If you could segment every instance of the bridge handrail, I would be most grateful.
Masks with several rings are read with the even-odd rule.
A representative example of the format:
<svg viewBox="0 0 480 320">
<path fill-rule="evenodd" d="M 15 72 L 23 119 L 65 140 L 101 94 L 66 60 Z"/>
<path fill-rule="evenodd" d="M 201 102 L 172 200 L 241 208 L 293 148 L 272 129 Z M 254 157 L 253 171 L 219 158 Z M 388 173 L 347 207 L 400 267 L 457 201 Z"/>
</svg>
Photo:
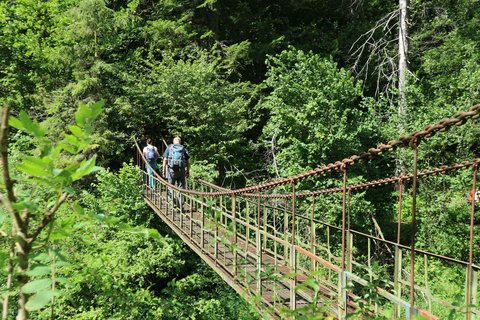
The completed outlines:
<svg viewBox="0 0 480 320">
<path fill-rule="evenodd" d="M 155 176 L 161 183 L 166 185 L 176 191 L 191 195 L 210 196 L 214 197 L 216 196 L 245 194 L 254 192 L 259 193 L 260 191 L 287 184 L 294 184 L 309 177 L 330 172 L 333 170 L 341 170 L 362 160 L 367 160 L 382 153 L 392 151 L 400 147 L 406 147 L 416 143 L 418 144 L 420 140 L 431 137 L 438 132 L 447 130 L 454 126 L 462 126 L 467 120 L 480 118 L 480 104 L 476 104 L 469 109 L 469 111 L 456 113 L 452 118 L 445 118 L 433 125 L 426 126 L 423 130 L 417 131 L 407 136 L 400 137 L 399 139 L 390 141 L 386 144 L 380 144 L 375 148 L 371 148 L 364 152 L 358 155 L 353 155 L 340 161 L 338 161 L 292 176 L 252 186 L 235 189 L 228 189 L 224 191 L 208 192 L 203 192 L 187 189 L 181 189 L 169 183 L 154 171 Z M 136 148 L 144 163 L 149 166 L 139 146 L 137 141 L 135 141 Z M 336 188 L 332 188 L 331 192 L 335 192 Z M 437 170 L 445 170 L 441 168 Z"/>
<path fill-rule="evenodd" d="M 395 176 L 381 179 L 365 181 L 354 185 L 347 185 L 346 189 L 351 191 L 362 190 L 367 188 L 408 181 L 414 178 L 414 174 L 406 174 L 399 176 Z M 434 168 L 420 172 L 416 175 L 419 177 L 431 176 L 450 171 L 454 171 L 468 168 L 480 163 L 480 158 L 476 158 L 471 161 L 463 161 L 459 163 L 455 163 L 449 166 L 445 165 L 440 167 Z M 312 191 L 296 192 L 295 197 L 304 197 L 320 195 L 322 194 L 337 193 L 343 192 L 343 187 L 333 187 Z M 257 194 L 248 193 L 239 195 L 249 197 L 274 198 L 290 198 L 294 195 L 291 193 Z M 228 191 L 229 189 L 218 186 L 205 180 L 199 179 L 199 182 L 203 184 L 221 191 Z"/>
<path fill-rule="evenodd" d="M 393 184 L 398 182 L 411 180 L 415 176 L 412 174 L 406 174 L 408 175 L 395 176 L 387 178 L 367 181 L 357 184 L 345 186 L 347 191 L 351 191 L 362 190 L 367 188 L 380 186 L 389 184 Z M 465 161 L 448 166 L 443 166 L 424 171 L 418 173 L 417 177 L 433 176 L 442 173 L 468 168 L 480 163 L 480 158 L 476 158 L 472 161 Z M 337 193 L 343 192 L 343 187 L 334 187 L 330 188 L 322 189 L 312 191 L 299 192 L 294 196 L 301 197 L 313 196 L 322 194 Z M 268 198 L 291 198 L 293 193 L 278 193 L 276 194 L 262 194 L 261 197 Z M 257 196 L 252 194 L 251 194 L 251 196 Z"/>
<path fill-rule="evenodd" d="M 432 175 L 448 171 L 466 168 L 474 165 L 480 163 L 480 157 L 471 162 L 465 161 L 461 163 L 455 164 L 449 167 L 445 166 L 421 173 L 419 176 Z M 349 232 L 387 244 L 397 246 L 405 250 L 409 251 L 411 248 L 405 245 L 369 234 L 353 229 L 349 229 Z M 458 259 L 438 254 L 420 249 L 416 248 L 415 251 L 424 255 L 445 260 L 450 262 L 459 264 L 464 266 L 468 266 L 468 262 Z M 298 218 L 314 222 L 340 231 L 342 228 L 318 219 L 306 216 L 301 214 L 297 214 Z M 199 182 L 213 188 L 220 190 L 229 190 L 204 180 L 199 179 Z M 354 188 L 359 186 L 363 187 L 363 186 L 367 187 L 373 182 L 379 182 L 376 180 L 372 181 L 366 182 L 360 184 L 347 187 L 347 189 Z M 324 190 L 330 190 L 335 189 L 335 192 L 340 192 L 344 190 L 341 188 L 332 188 Z M 393 182 L 401 180 L 401 177 L 396 177 L 392 178 Z M 480 270 L 480 266 L 476 265 L 471 266 L 476 270 Z M 303 195 L 302 193 L 298 193 L 297 196 Z M 252 196 L 259 196 L 257 195 L 248 194 Z M 410 175 L 408 179 L 413 178 Z M 311 192 L 308 195 L 315 193 Z M 269 195 L 261 195 L 264 196 L 271 196 Z M 406 176 L 403 176 L 404 180 Z M 304 196 L 307 193 L 303 193 Z M 287 196 L 286 194 L 281 196 Z M 371 184 L 374 185 L 379 185 L 377 184 Z"/>
</svg>

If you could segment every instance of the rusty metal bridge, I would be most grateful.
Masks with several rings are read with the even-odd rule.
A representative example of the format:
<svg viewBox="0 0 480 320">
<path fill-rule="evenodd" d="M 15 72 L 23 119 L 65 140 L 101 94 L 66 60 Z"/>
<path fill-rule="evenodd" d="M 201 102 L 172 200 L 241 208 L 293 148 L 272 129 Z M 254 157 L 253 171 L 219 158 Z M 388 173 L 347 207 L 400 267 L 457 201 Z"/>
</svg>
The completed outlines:
<svg viewBox="0 0 480 320">
<path fill-rule="evenodd" d="M 480 265 L 480 222 L 475 201 L 465 201 L 465 194 L 477 189 L 477 175 L 480 157 L 435 168 L 422 167 L 418 150 L 433 135 L 461 125 L 479 117 L 480 105 L 476 105 L 468 110 L 408 136 L 382 144 L 363 153 L 293 176 L 239 189 L 225 189 L 202 180 L 189 179 L 187 189 L 181 189 L 169 184 L 158 175 L 150 176 L 145 170 L 148 165 L 137 143 L 136 162 L 142 168 L 145 201 L 176 234 L 232 287 L 249 301 L 253 303 L 265 318 L 345 318 L 354 312 L 368 318 L 381 315 L 387 318 L 411 319 L 416 315 L 428 319 L 480 319 L 478 276 Z M 403 157 L 410 156 L 410 173 L 364 182 L 354 169 L 360 165 L 368 167 L 369 159 L 382 157 L 388 152 L 403 149 Z M 441 239 L 458 248 L 458 252 L 445 253 L 434 239 L 429 238 L 431 230 L 428 225 L 442 220 L 432 217 L 446 212 L 459 212 L 457 231 L 450 239 Z M 382 209 L 383 217 L 379 223 L 363 200 L 366 195 L 390 194 L 394 204 Z M 445 178 L 462 176 L 463 185 L 448 185 L 450 198 L 420 197 L 425 189 L 445 188 Z M 303 182 L 321 177 L 334 182 L 331 188 L 302 192 Z M 177 208 L 172 200 L 176 196 L 185 197 L 184 210 Z M 438 207 L 444 206 L 440 213 L 429 209 Z"/>
</svg>

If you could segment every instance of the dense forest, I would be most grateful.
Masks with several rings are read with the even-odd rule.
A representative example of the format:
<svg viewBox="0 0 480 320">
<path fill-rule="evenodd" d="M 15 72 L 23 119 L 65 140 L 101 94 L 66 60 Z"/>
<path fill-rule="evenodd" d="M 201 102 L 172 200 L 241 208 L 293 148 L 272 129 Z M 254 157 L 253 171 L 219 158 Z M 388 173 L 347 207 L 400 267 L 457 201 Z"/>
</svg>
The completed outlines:
<svg viewBox="0 0 480 320">
<path fill-rule="evenodd" d="M 258 311 L 228 286 L 167 227 L 143 201 L 138 169 L 133 163 L 134 141 L 152 137 L 157 146 L 180 134 L 191 155 L 192 178 L 202 178 L 230 189 L 291 175 L 330 163 L 417 130 L 480 102 L 480 2 L 476 0 L 402 0 L 398 1 L 328 0 L 265 1 L 255 0 L 0 0 L 0 150 L 2 162 L 0 225 L 0 300 L 3 306 L 2 319 L 260 319 Z M 418 246 L 433 246 L 436 253 L 464 259 L 468 248 L 459 240 L 468 228 L 464 199 L 472 179 L 470 171 L 453 176 L 432 178 L 417 200 L 437 204 L 423 207 L 418 228 L 430 236 L 418 239 Z M 480 155 L 480 127 L 477 120 L 455 129 L 455 134 L 434 136 L 420 149 L 419 162 L 422 169 L 473 159 Z M 355 173 L 358 182 L 412 171 L 411 153 L 404 151 L 387 155 Z M 367 215 L 385 222 L 384 209 L 393 207 L 394 193 L 378 195 L 365 192 L 354 199 L 360 208 L 371 207 Z M 352 222 L 372 231 L 374 226 L 361 209 L 353 214 Z M 298 187 L 305 190 L 332 186 L 333 181 L 317 178 Z M 480 260 L 480 234 L 476 223 L 475 262 Z M 325 209 L 326 218 L 335 221 L 335 212 Z M 464 281 L 446 273 L 444 281 Z M 446 295 L 455 296 L 454 289 L 445 289 Z"/>
</svg>

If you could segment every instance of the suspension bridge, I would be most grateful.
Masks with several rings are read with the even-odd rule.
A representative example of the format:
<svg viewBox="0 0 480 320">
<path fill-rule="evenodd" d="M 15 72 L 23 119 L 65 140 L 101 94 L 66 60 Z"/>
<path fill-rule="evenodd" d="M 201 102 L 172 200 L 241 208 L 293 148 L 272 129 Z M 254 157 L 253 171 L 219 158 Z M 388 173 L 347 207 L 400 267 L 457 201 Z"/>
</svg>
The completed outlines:
<svg viewBox="0 0 480 320">
<path fill-rule="evenodd" d="M 342 319 L 355 312 L 368 316 L 382 315 L 388 318 L 411 319 L 415 316 L 431 319 L 480 319 L 478 277 L 480 253 L 479 220 L 475 201 L 457 203 L 455 209 L 464 212 L 458 237 L 449 241 L 464 249 L 461 254 L 441 254 L 433 239 L 431 249 L 425 245 L 425 239 L 420 247 L 417 240 L 427 238 L 428 226 L 418 227 L 418 221 L 428 222 L 429 207 L 442 200 L 431 198 L 432 203 L 418 201 L 419 195 L 439 178 L 458 175 L 462 175 L 465 185 L 451 193 L 464 194 L 477 189 L 477 175 L 480 157 L 434 168 L 423 168 L 419 158 L 419 150 L 434 134 L 447 135 L 452 127 L 460 126 L 480 116 L 480 104 L 412 134 L 370 149 L 363 153 L 293 176 L 239 189 L 226 189 L 202 180 L 189 179 L 187 189 L 181 189 L 169 184 L 158 175 L 151 176 L 146 173 L 147 163 L 137 142 L 136 147 L 136 161 L 142 170 L 145 201 L 171 229 L 236 291 L 254 304 L 265 318 L 291 318 L 311 315 L 319 319 L 328 317 Z M 410 173 L 363 182 L 355 169 L 361 165 L 368 171 L 369 159 L 382 157 L 389 152 L 402 149 L 410 158 Z M 362 200 L 366 194 L 392 194 L 395 203 L 383 211 L 383 221 L 389 221 L 387 225 L 381 225 Z M 334 182 L 332 187 L 301 192 L 302 183 L 320 177 Z M 182 210 L 174 206 L 174 196 L 184 197 L 185 205 Z"/>
</svg>

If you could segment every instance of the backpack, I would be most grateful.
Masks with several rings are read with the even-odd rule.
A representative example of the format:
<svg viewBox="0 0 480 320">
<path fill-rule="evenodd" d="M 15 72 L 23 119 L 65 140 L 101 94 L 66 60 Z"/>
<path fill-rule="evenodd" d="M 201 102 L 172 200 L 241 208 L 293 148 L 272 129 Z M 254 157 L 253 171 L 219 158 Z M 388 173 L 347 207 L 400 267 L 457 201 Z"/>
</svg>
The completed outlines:
<svg viewBox="0 0 480 320">
<path fill-rule="evenodd" d="M 156 160 L 157 156 L 155 151 L 155 147 L 150 145 L 148 145 L 147 148 L 146 157 L 147 161 L 151 161 Z"/>
<path fill-rule="evenodd" d="M 169 146 L 168 161 L 168 166 L 174 170 L 175 171 L 179 171 L 179 169 L 184 168 L 185 168 L 186 164 L 186 151 L 183 145 L 177 144 L 173 144 Z"/>
</svg>

